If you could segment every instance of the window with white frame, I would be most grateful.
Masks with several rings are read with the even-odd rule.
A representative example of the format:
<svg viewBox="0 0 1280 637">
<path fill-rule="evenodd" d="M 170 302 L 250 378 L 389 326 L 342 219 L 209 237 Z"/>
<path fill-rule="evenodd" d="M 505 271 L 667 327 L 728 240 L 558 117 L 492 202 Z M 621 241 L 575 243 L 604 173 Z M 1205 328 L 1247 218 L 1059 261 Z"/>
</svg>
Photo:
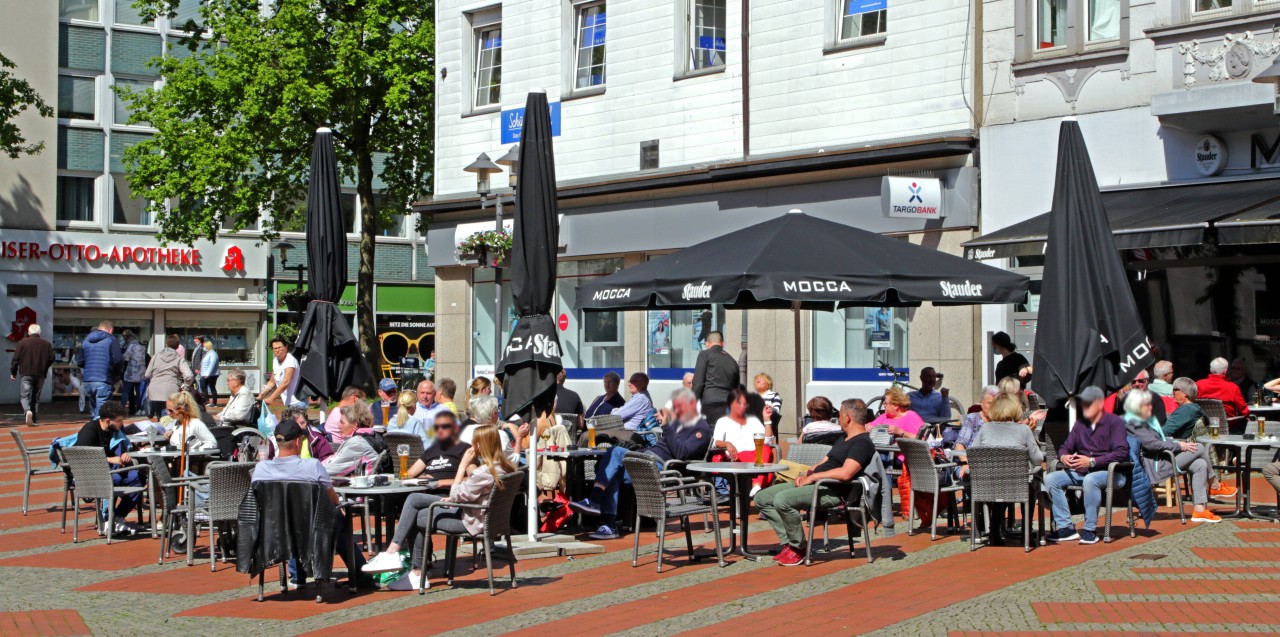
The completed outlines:
<svg viewBox="0 0 1280 637">
<path fill-rule="evenodd" d="M 721 68 L 726 64 L 726 0 L 689 0 L 688 31 L 688 44 L 690 55 L 690 70 L 699 70 Z"/>
<path fill-rule="evenodd" d="M 1019 60 L 1026 61 L 1041 53 L 1048 55 L 1077 54 L 1098 50 L 1127 47 L 1128 43 L 1129 0 L 1029 0 L 1017 6 L 1023 17 L 1018 20 Z"/>
<path fill-rule="evenodd" d="M 1211 12 L 1226 9 L 1230 9 L 1233 5 L 1233 0 L 1190 0 L 1193 12 L 1198 13 Z"/>
<path fill-rule="evenodd" d="M 840 4 L 840 11 L 839 40 L 843 41 L 882 34 L 887 31 L 887 6 L 888 0 L 838 0 Z"/>
<path fill-rule="evenodd" d="M 576 8 L 575 33 L 575 72 L 574 89 L 583 89 L 605 85 L 606 7 L 605 1 L 580 5 Z"/>
<path fill-rule="evenodd" d="M 136 0 L 114 0 L 115 10 L 114 22 L 119 25 L 142 26 L 148 26 L 152 22 L 143 18 L 139 9 L 133 6 Z"/>
<path fill-rule="evenodd" d="M 62 74 L 58 79 L 57 115 L 59 118 L 91 121 L 97 121 L 97 84 L 95 76 L 86 76 Z"/>
<path fill-rule="evenodd" d="M 111 173 L 110 178 L 112 185 L 112 224 L 119 225 L 133 225 L 148 226 L 152 224 L 151 214 L 147 207 L 148 201 L 143 197 L 135 196 L 125 174 Z"/>
<path fill-rule="evenodd" d="M 83 20 L 93 22 L 101 22 L 99 0 L 59 0 L 60 18 L 65 19 Z"/>
<path fill-rule="evenodd" d="M 502 35 L 501 24 L 497 23 L 476 28 L 475 45 L 474 80 L 475 91 L 474 107 L 479 108 L 498 105 L 501 100 L 501 57 Z"/>
<path fill-rule="evenodd" d="M 64 173 L 59 173 L 56 185 L 56 196 L 57 202 L 56 219 L 60 222 L 93 222 L 95 218 L 95 177 L 91 175 Z"/>
<path fill-rule="evenodd" d="M 132 125 L 137 126 L 148 126 L 148 122 L 135 122 L 131 124 L 128 120 L 131 114 L 130 99 L 136 99 L 138 93 L 154 87 L 154 82 L 150 80 L 116 79 L 113 86 L 124 87 L 133 94 L 127 98 L 119 92 L 113 90 L 114 102 L 114 124 L 118 126 Z"/>
</svg>

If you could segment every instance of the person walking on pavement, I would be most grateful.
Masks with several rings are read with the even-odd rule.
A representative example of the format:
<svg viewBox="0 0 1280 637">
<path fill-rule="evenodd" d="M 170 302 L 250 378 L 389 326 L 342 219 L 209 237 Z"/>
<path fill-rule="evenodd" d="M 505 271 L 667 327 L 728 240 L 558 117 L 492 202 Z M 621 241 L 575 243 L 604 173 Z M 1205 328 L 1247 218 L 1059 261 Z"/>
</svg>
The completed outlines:
<svg viewBox="0 0 1280 637">
<path fill-rule="evenodd" d="M 25 416 L 25 421 L 28 426 L 38 423 L 39 400 L 44 381 L 54 360 L 52 344 L 41 336 L 41 326 L 33 322 L 27 329 L 27 336 L 17 343 L 13 355 L 10 372 L 11 380 L 19 381 L 20 404 Z"/>
<path fill-rule="evenodd" d="M 145 372 L 145 377 L 150 380 L 148 388 L 148 398 L 150 405 L 149 417 L 156 422 L 167 409 L 166 403 L 169 396 L 182 390 L 184 386 L 189 386 L 193 379 L 193 373 L 185 360 L 176 352 L 181 340 L 175 333 L 166 336 L 165 347 L 153 357 Z"/>
<path fill-rule="evenodd" d="M 138 340 L 136 335 L 131 330 L 124 330 L 123 335 L 125 343 L 123 351 L 124 369 L 121 402 L 126 406 L 126 416 L 133 416 L 142 412 L 144 398 L 142 393 L 147 363 L 147 358 L 145 348 Z"/>
<path fill-rule="evenodd" d="M 200 388 L 206 405 L 217 406 L 217 383 L 220 377 L 219 356 L 211 339 L 204 339 L 203 344 L 204 353 L 200 361 L 199 378 Z"/>
<path fill-rule="evenodd" d="M 189 365 L 195 376 L 192 388 L 192 392 L 197 394 L 202 393 L 203 382 L 202 377 L 202 362 L 206 352 L 203 346 L 204 339 L 199 336 L 192 337 L 193 347 L 190 357 Z"/>
<path fill-rule="evenodd" d="M 738 362 L 723 349 L 723 334 L 718 331 L 710 331 L 705 341 L 706 348 L 697 355 L 692 389 L 700 401 L 703 414 L 709 422 L 717 422 L 727 411 L 729 392 L 740 385 L 740 374 Z"/>
<path fill-rule="evenodd" d="M 119 375 L 124 362 L 120 345 L 113 335 L 113 323 L 104 320 L 86 336 L 81 346 L 78 357 L 78 365 L 82 370 L 82 391 L 85 401 L 89 405 L 91 416 L 95 420 L 99 418 L 99 408 L 112 397 L 115 380 Z"/>
</svg>

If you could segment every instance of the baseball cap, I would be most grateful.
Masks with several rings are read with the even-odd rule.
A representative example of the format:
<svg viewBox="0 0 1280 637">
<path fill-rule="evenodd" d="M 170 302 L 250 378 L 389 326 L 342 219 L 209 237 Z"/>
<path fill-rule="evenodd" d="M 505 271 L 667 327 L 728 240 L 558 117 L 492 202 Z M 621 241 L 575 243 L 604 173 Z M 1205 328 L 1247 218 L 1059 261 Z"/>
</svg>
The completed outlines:
<svg viewBox="0 0 1280 637">
<path fill-rule="evenodd" d="M 275 437 L 285 441 L 292 441 L 304 435 L 302 428 L 296 421 L 290 420 L 286 420 L 279 423 L 274 432 Z"/>
<path fill-rule="evenodd" d="M 397 385 L 395 381 L 389 378 L 383 378 L 379 383 L 378 387 L 381 391 L 390 393 L 398 389 Z"/>
<path fill-rule="evenodd" d="M 1087 387 L 1078 394 L 1078 398 L 1082 405 L 1089 405 L 1104 399 L 1106 395 L 1104 391 L 1101 388 L 1094 386 Z"/>
</svg>

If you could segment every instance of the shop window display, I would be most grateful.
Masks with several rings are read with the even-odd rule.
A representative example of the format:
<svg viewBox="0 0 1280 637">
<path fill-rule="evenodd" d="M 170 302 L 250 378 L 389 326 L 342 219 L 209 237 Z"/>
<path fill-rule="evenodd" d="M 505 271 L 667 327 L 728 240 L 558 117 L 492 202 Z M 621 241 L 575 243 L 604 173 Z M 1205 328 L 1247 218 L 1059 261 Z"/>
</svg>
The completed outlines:
<svg viewBox="0 0 1280 637">
<path fill-rule="evenodd" d="M 53 392 L 55 396 L 76 396 L 80 394 L 81 371 L 76 362 L 84 338 L 99 325 L 102 319 L 90 318 L 79 319 L 73 318 L 59 318 L 55 319 L 51 341 L 54 348 L 55 362 L 53 366 Z M 113 319 L 113 334 L 123 349 L 123 335 L 126 330 L 134 332 L 144 344 L 149 343 L 152 335 L 152 324 L 151 320 L 135 319 Z"/>
</svg>

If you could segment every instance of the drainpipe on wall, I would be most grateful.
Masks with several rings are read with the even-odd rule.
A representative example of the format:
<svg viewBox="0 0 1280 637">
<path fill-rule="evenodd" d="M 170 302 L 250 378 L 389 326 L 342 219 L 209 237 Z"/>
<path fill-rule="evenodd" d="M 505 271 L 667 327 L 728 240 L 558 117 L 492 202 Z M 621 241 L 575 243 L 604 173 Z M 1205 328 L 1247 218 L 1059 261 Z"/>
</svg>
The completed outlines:
<svg viewBox="0 0 1280 637">
<path fill-rule="evenodd" d="M 750 45 L 749 35 L 750 17 L 750 0 L 741 0 L 741 74 L 743 158 L 747 159 L 750 155 L 750 85 L 749 81 L 750 75 L 749 55 Z"/>
</svg>

